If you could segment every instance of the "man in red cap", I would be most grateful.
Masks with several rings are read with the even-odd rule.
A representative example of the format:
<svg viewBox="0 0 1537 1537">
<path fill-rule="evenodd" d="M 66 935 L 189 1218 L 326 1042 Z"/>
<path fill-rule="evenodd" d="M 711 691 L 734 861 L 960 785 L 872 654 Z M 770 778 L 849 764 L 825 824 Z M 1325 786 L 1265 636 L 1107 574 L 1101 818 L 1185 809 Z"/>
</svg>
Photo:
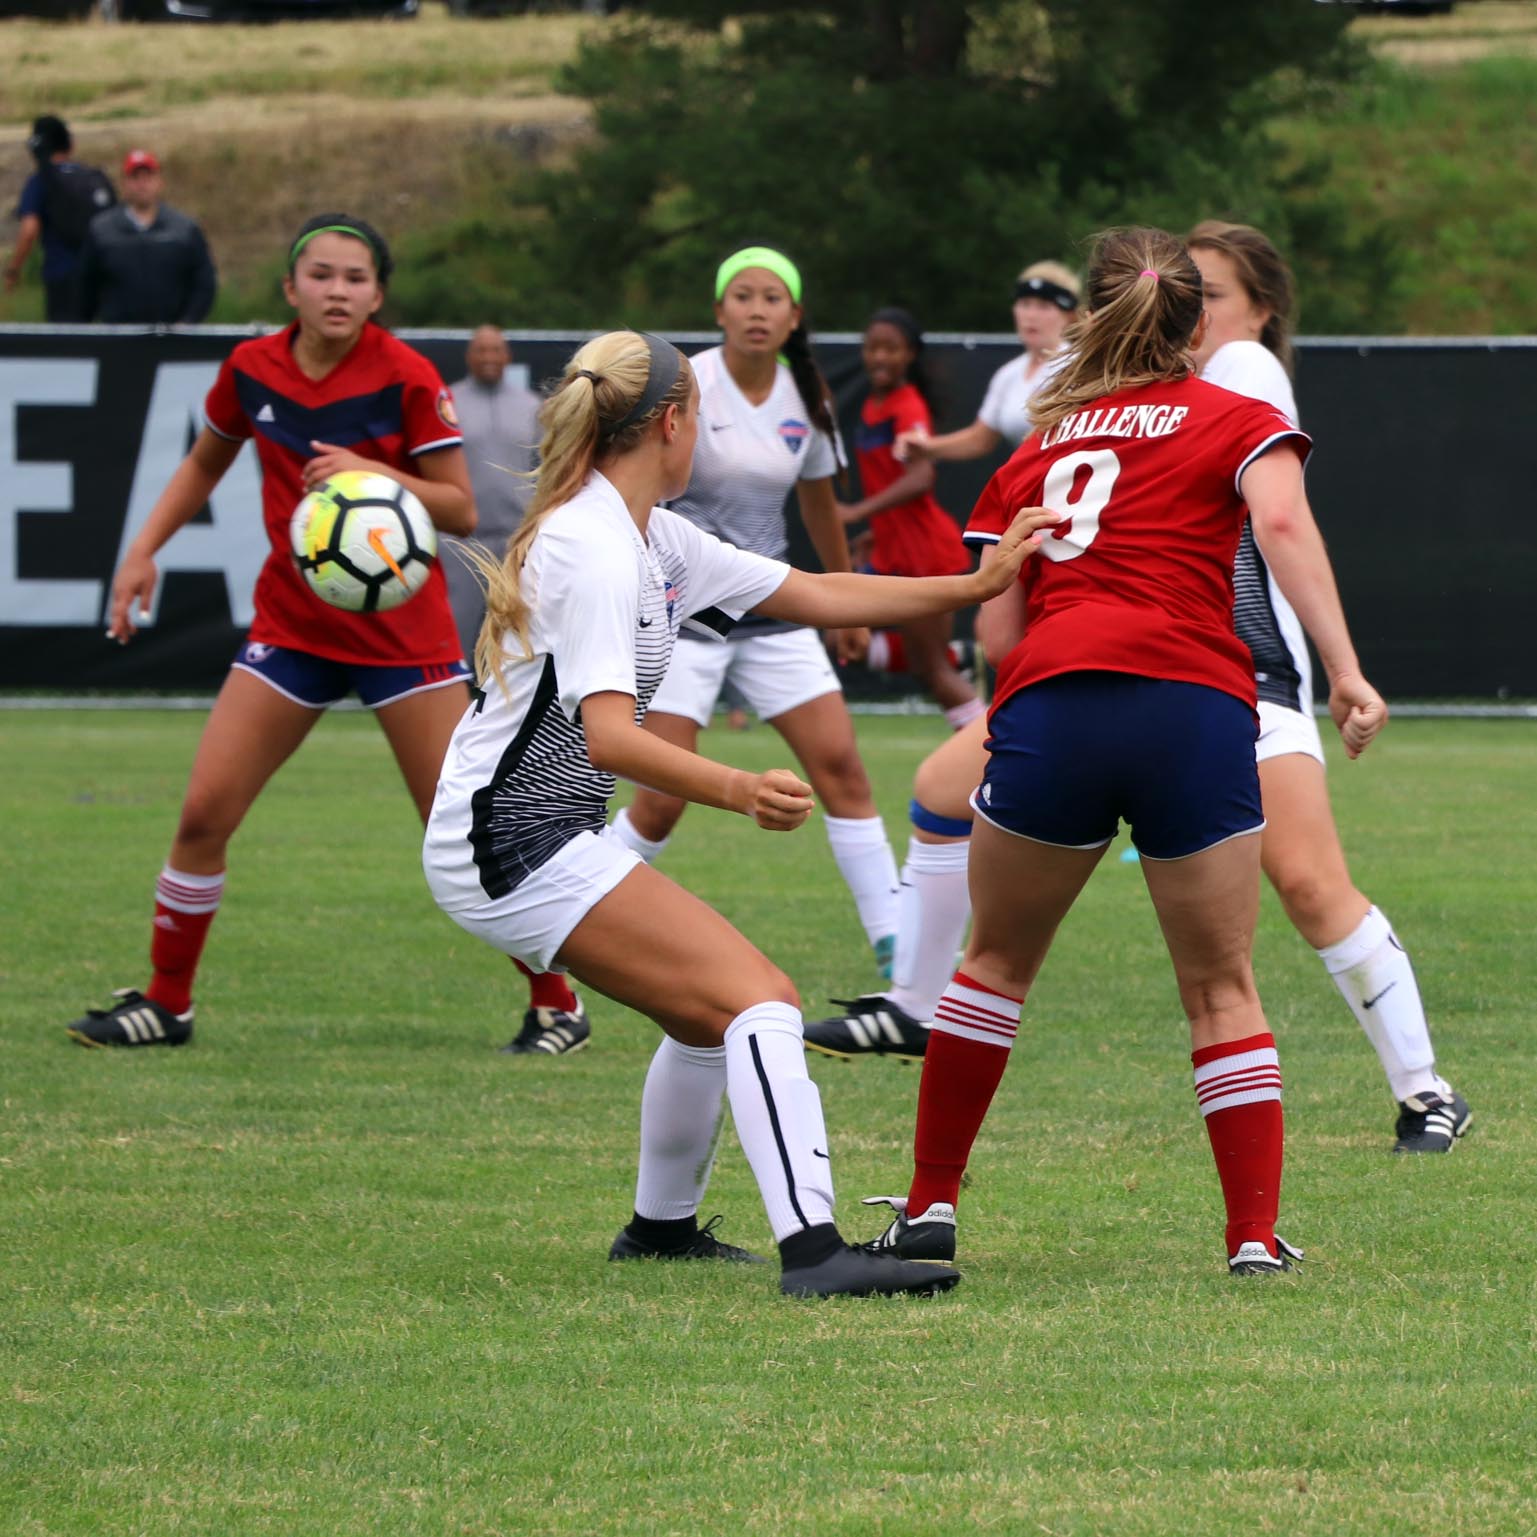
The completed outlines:
<svg viewBox="0 0 1537 1537">
<path fill-rule="evenodd" d="M 167 325 L 196 323 L 206 317 L 215 296 L 217 277 L 205 237 L 197 222 L 162 201 L 163 179 L 158 158 L 148 150 L 134 148 L 123 160 L 122 202 L 91 220 L 82 254 L 79 292 L 84 318 L 102 323 Z"/>
</svg>

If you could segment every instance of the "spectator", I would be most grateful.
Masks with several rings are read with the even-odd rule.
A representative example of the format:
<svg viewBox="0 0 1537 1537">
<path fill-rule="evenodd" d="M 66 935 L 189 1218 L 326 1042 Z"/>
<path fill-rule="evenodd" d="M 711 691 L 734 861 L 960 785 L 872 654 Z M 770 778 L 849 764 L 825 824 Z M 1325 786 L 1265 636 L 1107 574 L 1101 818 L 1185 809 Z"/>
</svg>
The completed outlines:
<svg viewBox="0 0 1537 1537">
<path fill-rule="evenodd" d="M 6 293 L 16 290 L 32 247 L 41 240 L 46 320 L 57 324 L 81 321 L 78 286 L 81 250 L 92 218 L 115 203 L 117 197 L 104 171 L 72 160 L 73 140 L 67 125 L 55 115 L 36 117 L 27 145 L 37 168 L 25 183 L 15 214 L 20 223 L 17 240 L 3 274 Z"/>
<path fill-rule="evenodd" d="M 146 149 L 130 150 L 123 163 L 123 201 L 92 218 L 81 254 L 79 291 L 81 319 L 118 324 L 194 324 L 206 318 L 215 296 L 217 276 L 203 232 L 197 222 L 162 201 L 163 177 L 158 159 Z"/>
<path fill-rule="evenodd" d="M 478 519 L 476 538 L 500 562 L 510 536 L 522 522 L 532 490 L 532 481 L 522 476 L 536 467 L 540 428 L 538 422 L 539 397 L 507 375 L 512 353 L 500 328 L 486 323 L 473 332 L 466 354 L 468 375 L 451 386 L 468 462 Z M 484 594 L 471 569 L 457 554 L 445 554 L 443 562 L 453 614 L 466 658 L 473 656 L 484 611 Z"/>
</svg>

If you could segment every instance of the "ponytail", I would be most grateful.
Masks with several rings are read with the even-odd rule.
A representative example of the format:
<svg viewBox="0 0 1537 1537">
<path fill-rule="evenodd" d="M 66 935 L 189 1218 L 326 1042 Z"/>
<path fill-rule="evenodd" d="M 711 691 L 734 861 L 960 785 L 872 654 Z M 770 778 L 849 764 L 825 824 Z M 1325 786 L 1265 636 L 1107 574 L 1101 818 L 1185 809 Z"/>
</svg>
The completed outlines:
<svg viewBox="0 0 1537 1537">
<path fill-rule="evenodd" d="M 1088 316 L 1070 326 L 1063 339 L 1067 357 L 1062 367 L 1031 399 L 1033 429 L 1044 433 L 1090 402 L 1128 387 L 1186 378 L 1194 371 L 1189 346 L 1202 312 L 1203 296 L 1200 275 L 1184 244 L 1167 232 L 1149 227 L 1110 230 L 1098 236 L 1088 270 Z"/>
<path fill-rule="evenodd" d="M 532 655 L 529 639 L 530 609 L 521 591 L 521 574 L 532 545 L 551 512 L 577 495 L 598 462 L 634 451 L 667 405 L 687 405 L 694 377 L 688 361 L 665 341 L 630 331 L 616 331 L 594 338 L 573 355 L 539 413 L 543 434 L 533 497 L 526 515 L 499 562 L 477 546 L 467 546 L 467 556 L 486 584 L 486 615 L 475 648 L 475 670 L 482 680 L 499 675 L 506 636 L 515 635 L 526 658 Z"/>
</svg>

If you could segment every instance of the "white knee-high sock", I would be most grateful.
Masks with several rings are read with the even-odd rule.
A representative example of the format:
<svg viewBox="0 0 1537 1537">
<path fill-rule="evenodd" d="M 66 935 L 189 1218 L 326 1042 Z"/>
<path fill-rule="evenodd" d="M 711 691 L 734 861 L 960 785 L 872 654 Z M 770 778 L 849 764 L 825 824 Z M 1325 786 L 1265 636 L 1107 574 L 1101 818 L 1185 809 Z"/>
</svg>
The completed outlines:
<svg viewBox="0 0 1537 1537">
<path fill-rule="evenodd" d="M 829 1152 L 818 1088 L 806 1071 L 800 1010 L 780 1002 L 766 1002 L 747 1009 L 732 1021 L 725 1034 L 728 1091 L 736 1132 L 756 1177 L 776 1242 L 811 1227 L 832 1222 L 833 1191 Z"/>
<path fill-rule="evenodd" d="M 911 837 L 901 875 L 898 928 L 893 969 L 893 984 L 886 995 L 916 1020 L 929 1021 L 956 968 L 956 953 L 962 942 L 970 913 L 967 873 L 969 842 L 925 843 Z"/>
<path fill-rule="evenodd" d="M 1374 905 L 1350 936 L 1317 952 L 1375 1049 L 1396 1100 L 1402 1101 L 1420 1092 L 1450 1093 L 1450 1088 L 1434 1071 L 1434 1052 L 1412 964 L 1385 917 Z"/>
<path fill-rule="evenodd" d="M 653 863 L 664 851 L 670 839 L 649 840 L 637 831 L 627 807 L 619 810 L 612 821 L 604 829 L 603 836 L 627 846 L 648 864 Z"/>
<path fill-rule="evenodd" d="M 824 820 L 829 841 L 836 863 L 854 898 L 861 923 L 872 946 L 894 935 L 897 928 L 897 871 L 891 846 L 880 818 L 841 818 L 826 816 Z"/>
<path fill-rule="evenodd" d="M 695 1215 L 702 1200 L 713 1163 L 722 1117 L 722 1100 L 727 1084 L 726 1049 L 689 1047 L 665 1036 L 652 1059 L 643 1091 L 640 1122 L 640 1153 L 635 1202 L 636 1215 L 655 1220 L 675 1220 Z"/>
</svg>

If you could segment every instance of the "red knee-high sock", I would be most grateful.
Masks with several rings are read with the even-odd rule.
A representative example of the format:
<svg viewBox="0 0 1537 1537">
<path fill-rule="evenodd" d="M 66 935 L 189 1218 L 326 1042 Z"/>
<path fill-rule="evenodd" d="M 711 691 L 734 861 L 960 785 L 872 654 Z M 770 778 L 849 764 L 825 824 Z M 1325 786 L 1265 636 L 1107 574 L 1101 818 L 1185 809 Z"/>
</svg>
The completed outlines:
<svg viewBox="0 0 1537 1537">
<path fill-rule="evenodd" d="M 926 1053 L 920 1086 L 914 1149 L 914 1176 L 908 1199 L 908 1211 L 917 1216 L 937 1201 L 955 1205 L 970 1152 L 1005 1069 L 1018 1028 L 1022 1001 L 994 991 L 958 971 L 940 999 Z"/>
<path fill-rule="evenodd" d="M 566 1012 L 574 1012 L 577 1008 L 577 999 L 564 974 L 556 972 L 534 972 L 522 962 L 513 957 L 513 964 L 528 979 L 530 988 L 530 1006 L 537 1008 L 551 1008 Z"/>
<path fill-rule="evenodd" d="M 185 1013 L 191 1005 L 193 980 L 210 927 L 221 900 L 225 874 L 212 875 L 188 874 L 166 866 L 158 877 L 151 954 L 153 975 L 144 995 L 175 1013 Z"/>
<path fill-rule="evenodd" d="M 1277 1218 L 1283 1159 L 1282 1082 L 1273 1035 L 1268 1032 L 1203 1048 L 1193 1053 L 1195 1088 L 1219 1174 L 1227 1213 L 1226 1242 L 1230 1257 L 1246 1241 L 1259 1240 L 1275 1255 L 1274 1229 Z"/>
</svg>

